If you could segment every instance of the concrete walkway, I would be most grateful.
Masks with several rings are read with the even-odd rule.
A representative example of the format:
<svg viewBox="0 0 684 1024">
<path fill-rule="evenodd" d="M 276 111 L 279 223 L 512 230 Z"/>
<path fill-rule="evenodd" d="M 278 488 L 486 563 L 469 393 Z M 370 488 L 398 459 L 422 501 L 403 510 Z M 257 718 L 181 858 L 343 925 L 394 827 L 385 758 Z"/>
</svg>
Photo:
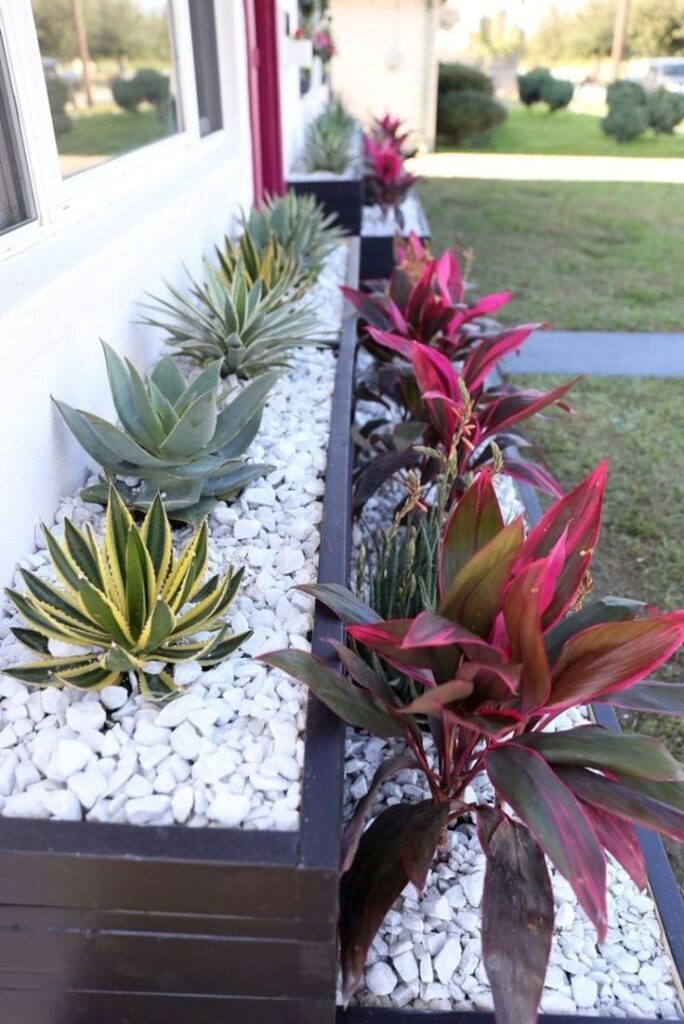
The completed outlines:
<svg viewBox="0 0 684 1024">
<path fill-rule="evenodd" d="M 669 183 L 684 184 L 684 160 L 674 158 L 608 157 L 481 153 L 460 152 L 456 153 L 429 153 L 409 161 L 407 165 L 411 172 L 423 177 L 529 181 L 626 182 Z"/>
<path fill-rule="evenodd" d="M 684 377 L 684 333 L 650 333 L 537 331 L 525 344 L 519 355 L 514 355 L 503 361 L 504 371 L 515 373 L 547 373 L 584 374 L 602 376 L 633 376 Z"/>
</svg>

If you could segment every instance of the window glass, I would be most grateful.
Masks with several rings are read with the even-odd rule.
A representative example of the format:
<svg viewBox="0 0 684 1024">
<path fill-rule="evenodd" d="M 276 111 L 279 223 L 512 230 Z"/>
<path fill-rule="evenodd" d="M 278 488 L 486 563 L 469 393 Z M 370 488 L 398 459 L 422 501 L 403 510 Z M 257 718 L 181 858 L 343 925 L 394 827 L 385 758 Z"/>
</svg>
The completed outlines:
<svg viewBox="0 0 684 1024">
<path fill-rule="evenodd" d="M 16 106 L 9 76 L 3 40 L 0 35 L 0 233 L 33 219 L 35 214 L 25 155 L 20 134 Z"/>
<path fill-rule="evenodd" d="M 200 136 L 205 136 L 222 128 L 223 124 L 221 104 L 219 67 L 216 34 L 214 0 L 190 0 L 190 13 L 200 128 Z"/>
<path fill-rule="evenodd" d="M 162 0 L 32 0 L 32 4 L 62 173 L 66 177 L 176 133 L 179 128 L 168 4 Z"/>
</svg>

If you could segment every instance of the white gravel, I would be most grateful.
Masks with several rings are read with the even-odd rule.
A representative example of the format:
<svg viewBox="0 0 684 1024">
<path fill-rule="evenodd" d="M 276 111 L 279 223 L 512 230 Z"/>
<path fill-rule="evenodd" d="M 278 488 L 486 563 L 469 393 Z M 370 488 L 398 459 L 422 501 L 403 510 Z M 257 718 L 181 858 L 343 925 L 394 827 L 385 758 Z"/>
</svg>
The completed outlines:
<svg viewBox="0 0 684 1024">
<path fill-rule="evenodd" d="M 405 236 L 414 231 L 420 238 L 430 234 L 417 194 L 410 191 L 401 204 L 401 221 L 397 216 L 396 212 L 392 207 L 384 213 L 380 205 L 368 205 L 363 207 L 361 232 L 362 236 L 393 236 L 397 234 Z"/>
<path fill-rule="evenodd" d="M 224 663 L 203 673 L 197 663 L 186 663 L 175 670 L 185 694 L 161 708 L 118 686 L 87 695 L 68 689 L 30 688 L 0 673 L 0 812 L 5 816 L 97 821 L 292 830 L 298 828 L 303 759 L 306 691 L 293 680 L 252 660 L 253 655 L 289 645 L 306 649 L 312 622 L 312 600 L 291 588 L 316 579 L 330 412 L 336 362 L 333 350 L 304 348 L 294 353 L 292 371 L 282 376 L 267 401 L 260 431 L 248 454 L 276 467 L 265 479 L 254 482 L 231 506 L 221 502 L 210 516 L 210 572 L 244 564 L 245 577 L 229 618 L 234 631 L 255 630 L 249 641 Z M 337 248 L 308 297 L 319 314 L 322 330 L 340 331 L 342 298 L 338 287 L 346 273 L 347 248 Z M 9 632 L 21 620 L 7 600 L 0 608 L 0 665 L 10 665 L 32 657 Z M 66 515 L 79 524 L 89 520 L 101 533 L 104 511 L 71 496 L 62 502 L 54 521 L 59 525 Z M 19 563 L 48 578 L 51 574 L 40 533 L 36 532 L 37 549 Z"/>
<path fill-rule="evenodd" d="M 474 825 L 461 825 L 449 832 L 448 851 L 435 860 L 422 895 L 409 884 L 385 919 L 371 947 L 364 978 L 353 1002 L 362 1005 L 414 1009 L 490 1012 L 493 1008 L 490 989 L 481 959 L 480 906 L 485 863 Z M 651 894 L 640 892 L 624 870 L 611 860 L 608 873 L 608 937 L 599 948 L 594 928 L 581 910 L 567 881 L 551 867 L 556 913 L 553 945 L 541 1005 L 541 1013 L 676 1019 L 684 1014 Z M 348 731 L 345 770 L 345 818 L 349 817 L 357 801 L 364 796 L 379 764 L 394 753 L 403 752 L 402 744 Z M 373 808 L 373 817 L 393 803 L 423 800 L 429 795 L 421 772 L 405 769 L 383 783 Z M 506 521 L 524 511 L 511 477 L 496 478 L 496 487 Z M 572 710 L 557 719 L 555 728 L 566 728 L 589 718 L 584 710 Z M 483 775 L 472 785 L 478 797 L 488 799 L 492 791 Z M 354 539 L 361 541 L 364 523 Z M 378 509 L 370 520 L 375 523 Z"/>
</svg>

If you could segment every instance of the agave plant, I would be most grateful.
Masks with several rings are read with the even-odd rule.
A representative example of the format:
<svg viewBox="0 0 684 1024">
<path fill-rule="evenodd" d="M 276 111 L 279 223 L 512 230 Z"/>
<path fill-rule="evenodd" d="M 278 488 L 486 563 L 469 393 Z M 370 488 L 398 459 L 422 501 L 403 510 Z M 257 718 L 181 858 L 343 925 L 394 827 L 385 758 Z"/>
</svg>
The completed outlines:
<svg viewBox="0 0 684 1024">
<path fill-rule="evenodd" d="M 225 236 L 222 248 L 216 247 L 217 267 L 226 285 L 230 285 L 238 278 L 242 277 L 250 288 L 260 280 L 267 294 L 277 287 L 282 304 L 300 296 L 305 290 L 299 265 L 295 257 L 282 246 L 275 235 L 271 235 L 266 244 L 261 250 L 257 248 L 249 232 L 245 231 L 236 242 Z"/>
<path fill-rule="evenodd" d="M 304 146 L 304 161 L 307 172 L 326 171 L 337 174 L 343 174 L 349 165 L 352 154 L 351 148 L 353 131 L 355 122 L 346 112 L 339 101 L 333 101 L 307 127 Z"/>
<path fill-rule="evenodd" d="M 234 635 L 223 619 L 239 588 L 243 570 L 205 580 L 207 561 L 207 527 L 205 521 L 177 557 L 173 554 L 171 529 L 160 496 L 154 500 L 140 528 L 112 487 L 107 508 L 104 541 L 98 543 L 89 525 L 84 531 L 65 519 L 63 540 L 57 539 L 48 529 L 44 530 L 47 548 L 61 587 L 52 585 L 31 572 L 21 570 L 28 592 L 6 591 L 27 625 L 13 630 L 17 638 L 40 657 L 35 661 L 3 670 L 10 676 L 38 686 L 70 686 L 82 690 L 96 690 L 119 683 L 127 684 L 134 674 L 143 697 L 162 700 L 180 690 L 174 679 L 174 665 L 193 659 L 206 668 L 222 661 L 250 636 L 250 632 Z"/>
<path fill-rule="evenodd" d="M 152 302 L 144 305 L 157 316 L 144 316 L 141 322 L 165 330 L 167 344 L 194 363 L 202 366 L 219 359 L 222 376 L 235 375 L 241 378 L 255 377 L 271 369 L 289 367 L 288 357 L 295 347 L 325 344 L 327 339 L 321 336 L 316 316 L 311 309 L 292 301 L 292 281 L 283 277 L 269 288 L 260 278 L 250 284 L 245 274 L 237 274 L 228 282 L 222 270 L 205 264 L 206 282 L 202 285 L 189 275 L 190 291 L 189 297 L 167 283 L 170 298 L 152 297 Z"/>
<path fill-rule="evenodd" d="M 439 606 L 414 617 L 383 621 L 351 592 L 334 584 L 306 587 L 346 623 L 349 636 L 383 661 L 388 671 L 409 675 L 420 692 L 410 703 L 350 649 L 334 644 L 349 678 L 307 652 L 290 650 L 271 653 L 262 660 L 300 679 L 330 708 L 352 726 L 406 743 L 409 764 L 424 775 L 428 798 L 418 803 L 401 803 L 383 810 L 364 833 L 365 821 L 381 781 L 407 765 L 407 756 L 385 762 L 346 828 L 343 842 L 340 919 L 341 956 L 345 996 L 350 997 L 361 975 L 369 946 L 386 913 L 409 881 L 421 889 L 447 829 L 467 815 L 475 816 L 486 861 L 482 915 L 483 955 L 498 1020 L 534 1024 L 553 934 L 554 901 L 545 857 L 570 884 L 603 942 L 607 930 L 606 877 L 607 853 L 618 860 L 641 888 L 646 885 L 646 871 L 634 824 L 684 840 L 684 769 L 657 740 L 614 732 L 592 724 L 546 731 L 564 710 L 593 701 L 684 717 L 684 686 L 643 681 L 684 642 L 684 610 L 659 615 L 637 602 L 605 599 L 580 607 L 586 592 L 586 577 L 599 530 L 606 471 L 602 464 L 565 498 L 553 505 L 526 538 L 522 519 L 504 525 L 489 474 L 483 471 L 455 507 L 443 534 L 439 562 Z M 482 772 L 490 779 L 492 797 L 471 798 L 466 788 Z"/>
<path fill-rule="evenodd" d="M 248 384 L 219 412 L 220 360 L 214 361 L 188 383 L 171 357 L 159 361 L 149 378 L 143 379 L 129 360 L 123 361 L 108 344 L 102 343 L 113 401 L 122 425 L 117 427 L 97 415 L 76 409 L 65 403 L 54 400 L 75 438 L 116 483 L 121 497 L 129 507 L 146 510 L 160 491 L 173 520 L 195 523 L 221 499 L 228 499 L 254 479 L 269 471 L 269 465 L 248 462 L 242 457 L 258 431 L 266 398 L 278 376 L 273 370 Z M 109 487 L 104 483 L 82 490 L 83 500 L 106 504 Z M 138 479 L 135 485 L 126 482 L 131 478 Z"/>
<path fill-rule="evenodd" d="M 252 208 L 248 216 L 242 214 L 243 229 L 249 233 L 259 251 L 263 251 L 274 234 L 280 244 L 297 260 L 304 280 L 312 284 L 320 273 L 327 258 L 341 242 L 345 233 L 335 222 L 335 214 L 326 215 L 323 207 L 312 194 L 300 195 L 289 190 L 284 196 L 267 196 L 262 205 Z"/>
</svg>

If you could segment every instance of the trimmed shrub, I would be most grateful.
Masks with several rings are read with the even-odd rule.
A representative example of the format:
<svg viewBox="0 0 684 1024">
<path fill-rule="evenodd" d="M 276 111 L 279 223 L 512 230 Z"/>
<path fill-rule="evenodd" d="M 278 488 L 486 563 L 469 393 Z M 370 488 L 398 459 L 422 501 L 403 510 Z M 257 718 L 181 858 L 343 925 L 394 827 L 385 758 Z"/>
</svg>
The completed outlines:
<svg viewBox="0 0 684 1024">
<path fill-rule="evenodd" d="M 170 103 L 170 88 L 168 76 L 152 68 L 139 68 L 132 78 L 117 77 L 111 82 L 112 94 L 115 101 L 122 109 L 135 114 L 142 102 L 148 102 L 154 106 L 159 117 L 163 118 L 168 112 Z"/>
<path fill-rule="evenodd" d="M 610 106 L 608 116 L 601 121 L 601 127 L 605 133 L 614 137 L 619 142 L 628 142 L 644 132 L 649 127 L 648 112 L 646 106 L 637 105 L 631 106 L 623 102 Z"/>
<path fill-rule="evenodd" d="M 461 63 L 451 62 L 449 63 L 440 63 L 438 74 L 438 92 L 440 96 L 445 93 L 458 91 L 479 92 L 489 96 L 493 95 L 494 88 L 492 79 L 484 72 L 474 67 Z"/>
<path fill-rule="evenodd" d="M 71 117 L 66 112 L 66 105 L 70 98 L 70 90 L 68 84 L 58 75 L 50 73 L 45 76 L 50 111 L 55 135 L 59 136 L 72 130 L 73 124 Z"/>
<path fill-rule="evenodd" d="M 542 100 L 542 90 L 545 84 L 553 78 L 548 68 L 538 67 L 525 74 L 517 76 L 519 97 L 521 101 L 526 107 Z"/>
<path fill-rule="evenodd" d="M 542 101 L 547 104 L 551 112 L 567 107 L 571 101 L 574 93 L 574 86 L 572 82 L 550 77 L 542 83 L 541 94 Z"/>
<path fill-rule="evenodd" d="M 500 103 L 484 93 L 475 91 L 450 91 L 439 97 L 438 108 L 438 131 L 451 141 L 458 143 L 486 136 L 499 124 L 507 118 L 506 108 Z"/>
<path fill-rule="evenodd" d="M 649 124 L 656 133 L 672 134 L 675 128 L 684 118 L 684 95 L 674 93 L 662 88 L 660 88 L 648 94 L 647 99 L 647 107 Z"/>
<path fill-rule="evenodd" d="M 634 107 L 646 106 L 647 100 L 647 94 L 643 87 L 637 83 L 629 81 L 616 81 L 609 85 L 606 92 L 606 98 L 609 109 L 621 105 L 626 105 Z"/>
</svg>

